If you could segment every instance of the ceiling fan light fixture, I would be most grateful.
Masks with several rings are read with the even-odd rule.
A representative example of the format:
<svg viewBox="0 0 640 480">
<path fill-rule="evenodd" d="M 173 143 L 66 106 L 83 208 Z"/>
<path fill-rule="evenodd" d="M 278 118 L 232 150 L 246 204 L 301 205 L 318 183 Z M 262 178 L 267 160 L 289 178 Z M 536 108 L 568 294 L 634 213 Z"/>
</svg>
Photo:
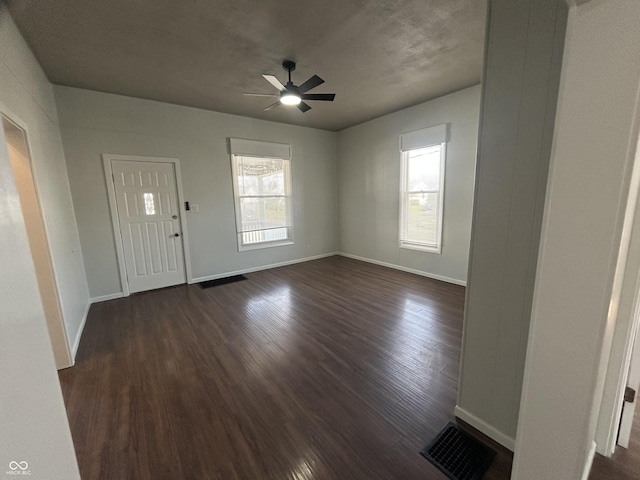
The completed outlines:
<svg viewBox="0 0 640 480">
<path fill-rule="evenodd" d="M 301 100 L 301 97 L 295 94 L 291 93 L 286 93 L 281 96 L 280 101 L 282 104 L 287 105 L 296 105 L 300 104 Z"/>
<path fill-rule="evenodd" d="M 291 72 L 295 70 L 295 62 L 288 60 L 284 60 L 282 66 L 288 73 L 288 80 L 285 85 L 273 75 L 263 73 L 262 77 L 278 90 L 279 94 L 247 93 L 243 95 L 260 97 L 267 96 L 279 96 L 279 100 L 263 109 L 264 111 L 268 111 L 280 105 L 295 106 L 303 113 L 308 112 L 311 108 L 306 102 L 307 100 L 316 101 L 333 101 L 336 95 L 332 93 L 315 94 L 317 93 L 307 93 L 325 82 L 318 75 L 314 75 L 297 87 L 291 80 Z"/>
</svg>

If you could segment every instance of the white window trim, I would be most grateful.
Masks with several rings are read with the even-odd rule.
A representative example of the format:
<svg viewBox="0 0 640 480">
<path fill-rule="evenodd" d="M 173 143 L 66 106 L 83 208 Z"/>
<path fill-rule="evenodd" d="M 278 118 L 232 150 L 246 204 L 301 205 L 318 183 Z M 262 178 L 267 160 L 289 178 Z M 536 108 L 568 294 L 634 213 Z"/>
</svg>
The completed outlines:
<svg viewBox="0 0 640 480">
<path fill-rule="evenodd" d="M 232 174 L 236 228 L 236 241 L 239 252 L 256 250 L 294 244 L 293 232 L 292 195 L 291 181 L 292 177 L 291 150 L 289 145 L 231 138 L 230 143 Z M 285 177 L 285 195 L 281 196 L 287 199 L 287 238 L 285 239 L 248 244 L 243 244 L 241 227 L 242 223 L 240 204 L 240 198 L 237 171 L 237 161 L 235 157 L 249 157 L 284 160 L 286 172 Z"/>
<path fill-rule="evenodd" d="M 444 197 L 445 177 L 446 155 L 448 135 L 448 125 L 444 124 L 400 135 L 401 166 L 400 181 L 399 245 L 400 248 L 438 254 L 442 254 L 442 241 L 444 210 Z M 438 194 L 439 194 L 436 240 L 435 245 L 407 240 L 403 240 L 406 214 L 408 193 L 406 190 L 408 170 L 408 155 L 410 151 L 440 145 L 440 178 Z M 434 189 L 422 192 L 412 192 L 415 193 L 435 193 Z"/>
<path fill-rule="evenodd" d="M 281 246 L 292 245 L 294 244 L 291 233 L 291 227 L 288 227 L 289 233 L 289 239 L 283 240 L 263 242 L 253 244 L 243 245 L 241 241 L 241 234 L 237 234 L 238 251 L 241 252 Z"/>
</svg>

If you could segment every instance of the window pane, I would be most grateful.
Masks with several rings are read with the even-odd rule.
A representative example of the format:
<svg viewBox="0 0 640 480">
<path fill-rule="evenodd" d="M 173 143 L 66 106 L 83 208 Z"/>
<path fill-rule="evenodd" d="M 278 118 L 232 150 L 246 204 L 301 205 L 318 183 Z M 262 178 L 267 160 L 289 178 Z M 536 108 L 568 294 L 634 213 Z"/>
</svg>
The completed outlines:
<svg viewBox="0 0 640 480">
<path fill-rule="evenodd" d="M 403 240 L 414 242 L 425 243 L 432 245 L 437 245 L 437 224 L 439 208 L 439 194 L 435 193 L 419 194 L 413 194 L 409 193 L 407 197 L 406 228 L 406 236 Z"/>
<path fill-rule="evenodd" d="M 285 195 L 285 183 L 284 160 L 246 157 L 238 157 L 238 184 L 240 196 L 251 195 Z"/>
<path fill-rule="evenodd" d="M 271 225 L 287 225 L 286 208 L 286 199 L 282 197 L 275 198 L 264 198 L 264 222 Z"/>
<path fill-rule="evenodd" d="M 155 206 L 154 197 L 153 193 L 144 193 L 143 196 L 144 201 L 145 205 L 145 211 L 146 215 L 155 215 Z"/>
<path fill-rule="evenodd" d="M 242 231 L 274 228 L 287 225 L 286 205 L 287 203 L 286 198 L 280 197 L 269 197 L 257 198 L 253 197 L 251 198 L 241 198 L 240 203 L 242 223 Z"/>
<path fill-rule="evenodd" d="M 429 190 L 439 190 L 440 184 L 440 166 L 441 146 L 434 146 L 425 148 L 408 151 L 408 181 L 407 190 L 411 192 Z"/>
<path fill-rule="evenodd" d="M 266 174 L 259 177 L 260 180 L 259 185 L 259 194 L 272 195 L 285 195 L 285 186 L 284 172 L 281 165 L 279 171 L 274 172 L 270 174 Z"/>
</svg>

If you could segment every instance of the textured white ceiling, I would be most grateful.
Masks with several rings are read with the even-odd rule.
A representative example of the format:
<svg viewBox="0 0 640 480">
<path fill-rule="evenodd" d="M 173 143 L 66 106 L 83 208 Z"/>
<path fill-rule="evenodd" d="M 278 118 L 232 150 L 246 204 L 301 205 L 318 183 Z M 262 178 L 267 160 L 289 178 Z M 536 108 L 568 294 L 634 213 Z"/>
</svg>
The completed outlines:
<svg viewBox="0 0 640 480">
<path fill-rule="evenodd" d="M 485 0 L 262 0 L 45 0 L 12 0 L 8 2 L 11 14 L 49 78 L 54 83 L 335 131 L 479 83 L 481 74 L 486 4 Z M 262 78 L 261 73 L 275 74 L 284 84 L 286 73 L 280 66 L 284 59 L 294 60 L 298 65 L 292 80 L 298 85 L 315 73 L 326 81 L 310 93 L 336 93 L 335 102 L 309 102 L 313 110 L 303 113 L 296 108 L 280 106 L 265 113 L 262 109 L 275 100 L 268 98 L 242 96 L 243 91 L 272 93 L 276 90 Z"/>
</svg>

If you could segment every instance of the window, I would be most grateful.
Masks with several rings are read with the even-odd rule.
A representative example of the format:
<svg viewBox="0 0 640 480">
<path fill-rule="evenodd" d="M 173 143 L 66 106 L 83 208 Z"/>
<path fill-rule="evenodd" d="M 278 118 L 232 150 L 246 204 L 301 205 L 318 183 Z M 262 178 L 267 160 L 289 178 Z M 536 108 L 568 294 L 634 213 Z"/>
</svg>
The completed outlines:
<svg viewBox="0 0 640 480">
<path fill-rule="evenodd" d="M 400 232 L 400 247 L 421 250 L 440 254 L 442 245 L 443 196 L 444 183 L 447 125 L 440 125 L 401 136 L 401 148 L 402 160 L 401 171 Z"/>
<path fill-rule="evenodd" d="M 267 156 L 257 156 L 253 150 L 234 147 L 232 138 L 232 163 L 236 217 L 236 230 L 239 251 L 275 246 L 292 244 L 290 159 Z M 262 149 L 266 154 L 281 153 L 264 147 L 275 144 L 242 140 L 243 143 L 264 144 Z M 241 154 L 247 152 L 252 154 Z"/>
<path fill-rule="evenodd" d="M 155 215 L 155 204 L 154 197 L 153 193 L 144 193 L 143 196 L 145 207 L 145 211 L 146 215 Z"/>
</svg>

